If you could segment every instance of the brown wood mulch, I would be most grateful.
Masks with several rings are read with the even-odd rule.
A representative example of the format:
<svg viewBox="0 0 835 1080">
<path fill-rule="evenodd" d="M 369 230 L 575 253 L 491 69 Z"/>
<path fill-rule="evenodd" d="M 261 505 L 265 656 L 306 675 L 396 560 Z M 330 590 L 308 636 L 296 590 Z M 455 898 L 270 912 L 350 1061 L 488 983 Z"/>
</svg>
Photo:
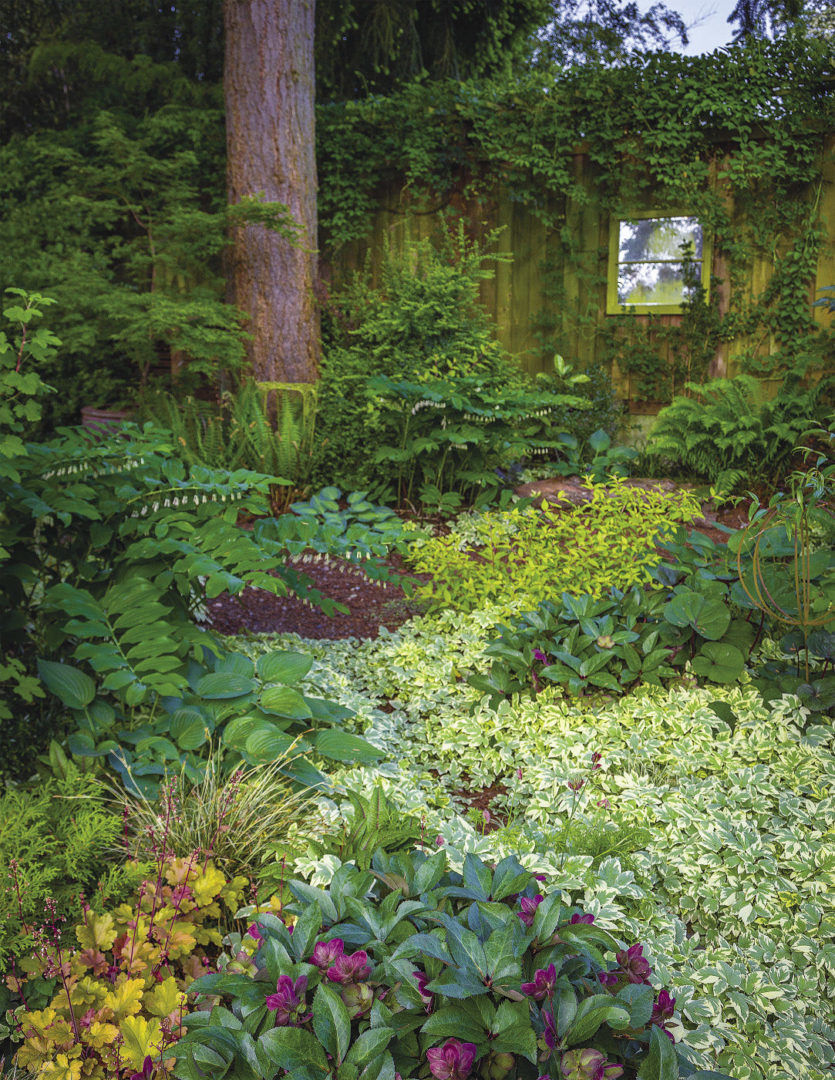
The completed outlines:
<svg viewBox="0 0 835 1080">
<path fill-rule="evenodd" d="M 393 631 L 420 612 L 420 607 L 407 598 L 399 585 L 371 582 L 360 567 L 335 559 L 326 561 L 297 564 L 296 568 L 308 575 L 320 592 L 348 608 L 348 612 L 329 616 L 295 595 L 277 596 L 265 590 L 248 588 L 234 597 L 224 593 L 207 603 L 210 624 L 219 634 L 230 635 L 242 633 L 294 633 L 313 639 L 377 638 L 381 627 Z M 747 522 L 747 505 L 741 503 L 736 507 L 725 507 L 717 511 L 705 510 L 705 515 L 693 526 L 719 543 L 727 537 L 717 526 L 721 524 L 736 528 Z M 583 500 L 583 489 L 575 477 L 535 483 L 519 490 L 518 494 L 530 494 L 534 488 L 544 496 L 564 490 L 572 504 Z M 399 556 L 394 555 L 385 561 L 392 573 L 408 574 Z M 635 486 L 657 485 L 668 491 L 675 487 L 670 481 L 636 481 Z M 413 575 L 425 579 L 427 575 Z"/>
</svg>

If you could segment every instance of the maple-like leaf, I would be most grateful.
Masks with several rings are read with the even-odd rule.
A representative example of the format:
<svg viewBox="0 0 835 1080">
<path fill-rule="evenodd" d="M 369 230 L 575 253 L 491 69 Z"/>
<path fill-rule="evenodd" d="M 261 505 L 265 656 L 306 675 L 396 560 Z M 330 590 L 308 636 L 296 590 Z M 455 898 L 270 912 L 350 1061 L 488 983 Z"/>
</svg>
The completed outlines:
<svg viewBox="0 0 835 1080">
<path fill-rule="evenodd" d="M 154 1016 L 163 1017 L 179 1012 L 180 1007 L 185 1005 L 186 995 L 179 987 L 175 978 L 170 976 L 144 994 L 143 1000 L 146 1010 Z"/>
<path fill-rule="evenodd" d="M 120 1058 L 136 1070 L 141 1070 L 146 1057 L 154 1057 L 162 1040 L 160 1021 L 156 1018 L 149 1020 L 142 1016 L 131 1016 L 124 1019 L 119 1026 L 119 1032 L 123 1040 L 120 1050 Z"/>
<path fill-rule="evenodd" d="M 75 927 L 77 940 L 82 949 L 94 953 L 99 951 L 104 952 L 111 948 L 117 936 L 117 932 L 112 915 L 108 913 L 99 914 L 88 908 L 84 914 L 84 922 Z"/>
<path fill-rule="evenodd" d="M 136 1013 L 141 1009 L 144 980 L 126 978 L 118 983 L 104 1000 L 102 1012 L 111 1014 L 115 1019 L 120 1020 Z"/>
<path fill-rule="evenodd" d="M 209 904 L 213 899 L 219 895 L 227 883 L 225 877 L 210 861 L 203 872 L 190 884 L 196 903 L 201 907 Z"/>
</svg>

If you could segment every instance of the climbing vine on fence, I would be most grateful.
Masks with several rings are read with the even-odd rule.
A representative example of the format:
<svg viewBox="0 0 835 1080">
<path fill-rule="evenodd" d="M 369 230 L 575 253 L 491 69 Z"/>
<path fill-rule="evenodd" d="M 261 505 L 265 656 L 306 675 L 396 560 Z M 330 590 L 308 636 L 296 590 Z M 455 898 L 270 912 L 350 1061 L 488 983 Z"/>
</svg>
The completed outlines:
<svg viewBox="0 0 835 1080">
<path fill-rule="evenodd" d="M 678 365 L 679 381 L 706 374 L 707 358 L 722 340 L 745 337 L 742 367 L 760 376 L 821 363 L 830 331 L 815 327 L 808 298 L 822 238 L 819 210 L 825 134 L 835 129 L 832 60 L 825 42 L 789 38 L 776 43 L 755 42 L 697 58 L 659 52 L 630 57 L 618 68 L 588 65 L 555 72 L 534 68 L 520 78 L 415 83 L 392 95 L 319 107 L 320 219 L 327 251 L 367 236 L 384 191 L 401 184 L 400 208 L 423 213 L 445 205 L 486 208 L 499 190 L 534 213 L 559 246 L 554 268 L 544 270 L 545 308 L 536 319 L 539 333 L 553 345 L 553 326 L 569 317 L 577 328 L 597 326 L 601 292 L 605 287 L 605 252 L 580 251 L 570 211 L 596 204 L 602 214 L 624 215 L 641 208 L 687 207 L 712 233 L 727 270 L 731 301 L 728 312 L 693 308 L 680 326 L 665 328 L 621 319 L 615 339 L 604 343 L 603 357 L 633 358 L 644 384 L 643 397 L 672 392 L 676 381 L 660 371 Z M 773 262 L 775 272 L 759 295 L 751 296 L 745 278 L 755 257 Z M 563 264 L 582 279 L 584 300 L 566 317 Z M 594 186 L 572 164 L 578 146 L 586 153 Z M 761 348 L 773 334 L 777 349 Z"/>
</svg>

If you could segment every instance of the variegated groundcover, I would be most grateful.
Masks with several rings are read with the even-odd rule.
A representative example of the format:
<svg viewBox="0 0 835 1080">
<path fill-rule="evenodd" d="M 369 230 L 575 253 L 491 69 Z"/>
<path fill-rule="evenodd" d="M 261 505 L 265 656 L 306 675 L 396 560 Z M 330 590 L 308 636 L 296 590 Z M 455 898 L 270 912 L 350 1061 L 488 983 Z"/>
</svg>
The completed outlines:
<svg viewBox="0 0 835 1080">
<path fill-rule="evenodd" d="M 673 989 L 698 1065 L 723 1069 L 741 1080 L 825 1080 L 835 1068 L 835 736 L 832 726 L 807 726 L 797 699 L 786 697 L 769 707 L 747 686 L 701 689 L 693 685 L 641 691 L 621 701 L 587 706 L 563 701 L 550 689 L 534 701 L 504 703 L 494 712 L 462 680 L 478 667 L 492 612 L 428 616 L 376 641 L 304 642 L 317 659 L 311 675 L 321 690 L 353 709 L 367 737 L 390 752 L 390 763 L 379 770 L 353 771 L 344 779 L 363 790 L 380 778 L 395 800 L 422 816 L 429 839 L 441 836 L 456 860 L 469 850 L 491 857 L 523 851 L 525 865 L 548 874 L 548 888 L 558 888 L 616 933 L 630 928 L 651 954 L 658 979 Z M 616 823 L 623 834 L 640 827 L 638 849 L 597 857 L 571 854 L 572 837 Z M 507 826 L 487 832 L 452 793 L 486 787 L 501 779 L 507 790 L 490 808 Z M 296 869 L 326 880 L 338 864 L 332 858 L 302 862 Z M 243 646 L 254 655 L 276 646 L 275 637 L 252 639 Z M 602 754 L 602 769 L 591 775 L 589 765 L 593 752 Z M 579 778 L 587 780 L 578 792 L 567 786 Z"/>
</svg>

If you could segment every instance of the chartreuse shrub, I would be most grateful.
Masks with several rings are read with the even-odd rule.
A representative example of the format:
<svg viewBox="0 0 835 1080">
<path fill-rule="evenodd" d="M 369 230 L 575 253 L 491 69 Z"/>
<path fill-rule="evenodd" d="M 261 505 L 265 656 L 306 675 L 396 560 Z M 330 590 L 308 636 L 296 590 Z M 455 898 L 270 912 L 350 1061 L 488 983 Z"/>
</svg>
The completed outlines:
<svg viewBox="0 0 835 1080">
<path fill-rule="evenodd" d="M 566 593 L 602 596 L 612 587 L 625 589 L 634 584 L 648 584 L 659 561 L 655 544 L 679 524 L 693 521 L 701 513 L 698 501 L 689 493 L 633 488 L 614 476 L 605 485 L 589 481 L 591 499 L 576 507 L 565 501 L 556 506 L 545 501 L 538 507 L 516 507 L 477 519 L 478 543 L 463 546 L 454 531 L 415 546 L 410 557 L 414 570 L 432 574 L 432 580 L 416 592 L 433 609 L 451 606 L 464 611 L 495 604 L 509 611 Z"/>
<path fill-rule="evenodd" d="M 627 927 L 644 943 L 660 981 L 669 988 L 688 1032 L 685 1051 L 696 1068 L 718 1068 L 741 1080 L 828 1080 L 834 1060 L 835 1016 L 829 989 L 835 976 L 835 922 L 829 896 L 835 887 L 832 841 L 835 818 L 829 795 L 835 775 L 835 741 L 831 725 L 810 714 L 797 697 L 783 696 L 766 703 L 743 674 L 740 685 L 643 687 L 615 701 L 587 703 L 545 686 L 536 699 L 511 698 L 493 708 L 466 681 L 485 670 L 484 650 L 496 612 L 474 610 L 466 619 L 449 609 L 367 642 L 305 642 L 321 692 L 351 708 L 367 739 L 386 750 L 391 764 L 335 776 L 362 793 L 378 782 L 405 813 L 419 814 L 428 839 L 440 834 L 457 870 L 466 851 L 493 860 L 516 853 L 527 868 L 554 877 L 566 902 L 595 915 L 596 923 L 619 935 Z M 489 807 L 500 830 L 483 834 L 460 815 L 462 790 L 476 792 L 499 783 L 506 791 Z M 338 865 L 332 858 L 304 857 L 296 867 L 326 883 Z M 254 655 L 276 647 L 274 636 L 245 645 Z M 622 849 L 603 854 L 598 840 L 617 841 Z M 601 753 L 599 771 L 590 770 L 591 753 Z M 768 641 L 764 654 L 780 655 L 776 645 Z M 278 642 L 298 646 L 298 639 L 288 636 Z"/>
<path fill-rule="evenodd" d="M 102 912 L 86 907 L 72 933 L 63 932 L 49 909 L 38 949 L 30 958 L 21 958 L 5 984 L 11 995 L 13 1036 L 20 1044 L 15 1056 L 17 1065 L 48 1080 L 80 1080 L 81 1076 L 101 1079 L 151 1076 L 146 1062 L 165 1063 L 182 1029 L 187 1006 L 186 988 L 209 964 L 207 953 L 217 953 L 222 942 L 221 921 L 235 913 L 243 897 L 244 878 L 225 879 L 210 860 L 167 858 L 160 852 L 155 876 L 143 882 L 133 904 L 124 903 Z"/>
<path fill-rule="evenodd" d="M 339 869 L 326 889 L 291 881 L 293 934 L 279 917 L 256 913 L 249 933 L 258 942 L 253 973 L 220 972 L 202 976 L 190 988 L 206 997 L 206 1007 L 184 1019 L 188 1032 L 173 1048 L 175 1075 L 196 1080 L 210 1062 L 213 1076 L 296 1077 L 300 1080 L 403 1078 L 535 1078 L 544 1074 L 575 1080 L 629 1076 L 655 1080 L 680 1076 L 675 1034 L 682 1035 L 671 996 L 650 984 L 651 968 L 639 941 L 624 941 L 596 925 L 593 916 L 563 903 L 560 890 L 548 891 L 511 855 L 494 865 L 468 854 L 459 873 L 448 869 L 446 851 L 374 856 L 371 874 L 346 865 Z M 687 1068 L 684 1075 L 708 1077 Z"/>
</svg>

